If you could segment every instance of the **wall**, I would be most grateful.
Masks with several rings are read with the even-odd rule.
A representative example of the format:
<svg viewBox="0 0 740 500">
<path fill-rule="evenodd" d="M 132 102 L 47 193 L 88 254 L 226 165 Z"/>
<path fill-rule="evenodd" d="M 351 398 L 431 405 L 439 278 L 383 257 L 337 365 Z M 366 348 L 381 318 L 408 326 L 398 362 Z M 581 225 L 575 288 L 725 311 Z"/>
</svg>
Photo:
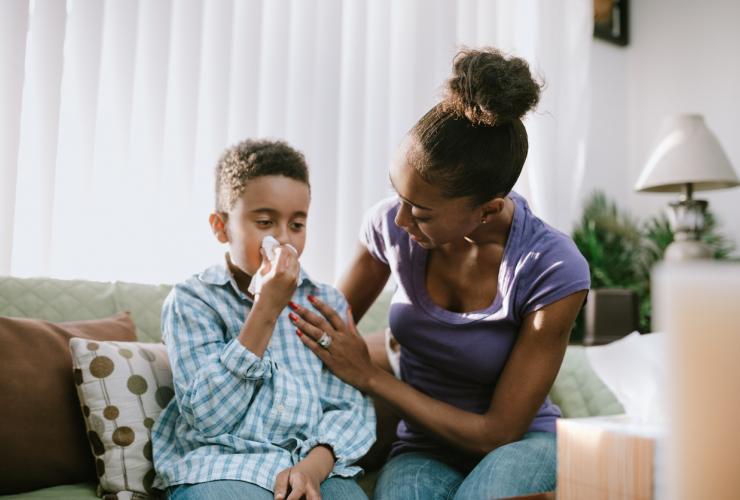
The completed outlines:
<svg viewBox="0 0 740 500">
<path fill-rule="evenodd" d="M 740 2 L 735 0 L 710 0 L 703 2 L 687 0 L 636 0 L 631 3 L 631 44 L 624 49 L 595 39 L 591 56 L 590 69 L 592 88 L 588 170 L 584 183 L 584 197 L 594 188 L 601 188 L 636 215 L 645 216 L 663 209 L 674 196 L 669 194 L 635 193 L 632 189 L 654 144 L 661 120 L 664 116 L 675 113 L 692 112 L 703 114 L 709 127 L 717 136 L 736 171 L 740 173 L 740 33 L 736 26 L 740 18 Z M 698 193 L 698 197 L 709 201 L 711 209 L 718 217 L 726 234 L 740 246 L 740 188 Z"/>
</svg>

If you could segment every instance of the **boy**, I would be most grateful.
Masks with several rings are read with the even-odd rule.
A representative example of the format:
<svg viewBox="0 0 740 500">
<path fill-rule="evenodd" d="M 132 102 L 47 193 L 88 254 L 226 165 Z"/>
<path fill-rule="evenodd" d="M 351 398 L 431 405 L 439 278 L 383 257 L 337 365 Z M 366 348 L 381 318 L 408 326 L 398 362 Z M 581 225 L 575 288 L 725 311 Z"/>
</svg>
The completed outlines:
<svg viewBox="0 0 740 500">
<path fill-rule="evenodd" d="M 156 487 L 167 490 L 167 496 L 176 500 L 196 498 L 335 499 L 367 498 L 352 478 L 362 471 L 351 464 L 365 454 L 375 439 L 375 417 L 372 405 L 360 392 L 334 377 L 297 337 L 288 306 L 297 303 L 306 304 L 314 295 L 346 314 L 347 304 L 341 293 L 329 286 L 314 282 L 300 267 L 298 259 L 305 245 L 307 215 L 310 199 L 308 171 L 303 155 L 281 141 L 247 140 L 226 151 L 216 167 L 216 211 L 208 218 L 215 237 L 230 248 L 223 264 L 214 266 L 176 286 L 165 301 L 162 317 L 163 337 L 172 366 L 175 396 L 153 429 L 154 464 L 157 471 Z M 275 261 L 271 263 L 260 248 L 263 238 L 273 236 L 278 243 Z M 256 298 L 247 291 L 254 275 L 259 272 L 263 277 L 261 291 Z"/>
</svg>

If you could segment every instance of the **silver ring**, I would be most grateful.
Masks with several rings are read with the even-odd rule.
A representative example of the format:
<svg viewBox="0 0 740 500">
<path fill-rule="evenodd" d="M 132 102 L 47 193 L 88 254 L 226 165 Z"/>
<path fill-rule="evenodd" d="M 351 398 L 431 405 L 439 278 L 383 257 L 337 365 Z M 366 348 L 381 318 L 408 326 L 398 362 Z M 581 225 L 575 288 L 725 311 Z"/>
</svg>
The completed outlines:
<svg viewBox="0 0 740 500">
<path fill-rule="evenodd" d="M 326 349 L 330 346 L 332 342 L 332 338 L 329 336 L 327 332 L 322 332 L 322 336 L 317 340 L 317 342 L 322 348 Z"/>
</svg>

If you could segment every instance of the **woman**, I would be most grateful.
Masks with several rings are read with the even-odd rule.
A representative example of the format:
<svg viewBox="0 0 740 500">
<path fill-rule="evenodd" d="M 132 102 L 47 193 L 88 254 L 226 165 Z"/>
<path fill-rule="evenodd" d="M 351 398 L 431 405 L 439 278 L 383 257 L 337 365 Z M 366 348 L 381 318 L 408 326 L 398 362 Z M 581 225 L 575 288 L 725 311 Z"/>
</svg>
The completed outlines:
<svg viewBox="0 0 740 500">
<path fill-rule="evenodd" d="M 366 344 L 357 334 L 351 312 L 345 319 L 319 300 L 312 302 L 321 315 L 301 307 L 296 323 L 301 339 L 338 377 L 394 409 L 401 417 L 390 458 L 382 470 L 375 491 L 375 499 L 488 499 L 552 490 L 555 486 L 556 460 L 555 420 L 561 413 L 546 397 L 562 362 L 572 324 L 590 286 L 588 266 L 570 239 L 533 215 L 523 197 L 510 192 L 522 169 L 528 150 L 527 134 L 520 118 L 538 102 L 540 86 L 532 79 L 527 62 L 489 50 L 465 50 L 456 57 L 447 96 L 418 121 L 407 136 L 389 172 L 397 197 L 381 202 L 369 212 L 361 232 L 359 251 L 339 286 L 359 319 L 393 275 L 398 286 L 391 303 L 389 325 L 401 348 L 401 381 L 379 367 L 388 361 L 371 357 Z"/>
</svg>

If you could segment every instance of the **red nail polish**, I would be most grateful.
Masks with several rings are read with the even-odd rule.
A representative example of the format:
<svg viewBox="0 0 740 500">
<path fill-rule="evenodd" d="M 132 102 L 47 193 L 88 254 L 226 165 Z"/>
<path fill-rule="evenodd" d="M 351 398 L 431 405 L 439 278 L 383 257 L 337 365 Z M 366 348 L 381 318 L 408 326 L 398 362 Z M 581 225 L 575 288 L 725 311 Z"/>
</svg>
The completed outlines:
<svg viewBox="0 0 740 500">
<path fill-rule="evenodd" d="M 289 313 L 289 317 L 291 321 L 295 322 L 298 321 L 298 317 L 294 314 L 293 313 Z"/>
<path fill-rule="evenodd" d="M 310 295 L 307 296 L 308 300 L 312 303 L 314 303 L 316 302 L 316 298 L 314 296 Z"/>
<path fill-rule="evenodd" d="M 291 301 L 290 300 L 289 305 L 293 310 L 297 311 L 298 309 L 298 305 Z"/>
<path fill-rule="evenodd" d="M 299 336 L 297 337 L 301 337 L 304 334 L 298 329 L 297 328 L 296 333 Z"/>
</svg>

